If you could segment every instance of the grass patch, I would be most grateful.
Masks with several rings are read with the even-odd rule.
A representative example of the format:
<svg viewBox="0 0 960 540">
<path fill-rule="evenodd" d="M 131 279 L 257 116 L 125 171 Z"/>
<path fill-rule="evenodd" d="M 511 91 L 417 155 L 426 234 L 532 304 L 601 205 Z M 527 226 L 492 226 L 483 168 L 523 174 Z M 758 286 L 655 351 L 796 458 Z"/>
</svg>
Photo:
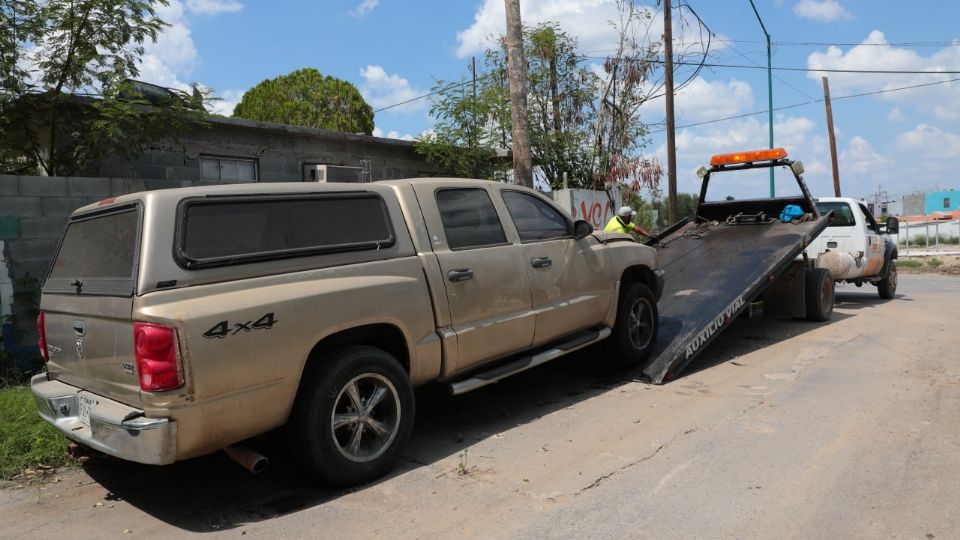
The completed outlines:
<svg viewBox="0 0 960 540">
<path fill-rule="evenodd" d="M 0 479 L 9 479 L 29 469 L 61 466 L 72 460 L 68 454 L 68 440 L 38 415 L 29 386 L 12 386 L 0 389 Z"/>
<path fill-rule="evenodd" d="M 904 259 L 900 258 L 902 259 L 897 259 L 896 263 L 899 268 L 919 268 L 922 266 L 922 262 L 915 259 Z"/>
<path fill-rule="evenodd" d="M 943 264 L 943 263 L 944 262 L 937 258 L 932 258 L 926 263 L 932 268 L 937 268 Z"/>
</svg>

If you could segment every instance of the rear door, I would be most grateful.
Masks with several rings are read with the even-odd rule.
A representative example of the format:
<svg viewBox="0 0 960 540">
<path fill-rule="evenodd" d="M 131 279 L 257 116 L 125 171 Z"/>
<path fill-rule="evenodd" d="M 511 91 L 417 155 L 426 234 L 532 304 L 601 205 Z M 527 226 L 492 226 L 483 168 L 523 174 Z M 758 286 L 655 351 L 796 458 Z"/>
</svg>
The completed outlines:
<svg viewBox="0 0 960 540">
<path fill-rule="evenodd" d="M 139 403 L 139 382 L 134 370 L 132 304 L 137 269 L 142 210 L 138 203 L 74 218 L 69 222 L 56 257 L 42 289 L 41 310 L 44 314 L 49 361 L 48 368 L 52 376 L 69 384 L 130 404 Z"/>
<path fill-rule="evenodd" d="M 574 239 L 572 222 L 553 206 L 530 193 L 512 190 L 502 190 L 501 194 L 521 241 L 521 249 L 530 277 L 533 309 L 536 313 L 536 326 L 534 345 L 538 346 L 583 329 L 597 326 L 605 318 L 612 294 L 610 269 L 600 251 L 593 250 L 599 245 L 591 236 L 580 240 Z"/>
<path fill-rule="evenodd" d="M 451 188 L 449 182 L 423 182 L 415 184 L 415 191 L 420 202 L 433 248 L 440 265 L 449 305 L 452 328 L 457 337 L 457 356 L 449 373 L 470 368 L 484 361 L 504 356 L 530 347 L 534 336 L 535 318 L 531 309 L 530 286 L 526 264 L 519 245 L 507 236 L 488 189 L 480 184 L 467 184 L 463 187 Z"/>
</svg>

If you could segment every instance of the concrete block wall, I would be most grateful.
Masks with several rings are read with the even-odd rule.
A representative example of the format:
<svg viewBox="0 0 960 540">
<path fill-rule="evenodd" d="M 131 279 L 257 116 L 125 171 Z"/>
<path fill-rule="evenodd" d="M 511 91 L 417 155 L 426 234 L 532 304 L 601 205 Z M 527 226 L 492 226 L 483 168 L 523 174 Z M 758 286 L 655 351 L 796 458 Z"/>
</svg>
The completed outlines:
<svg viewBox="0 0 960 540">
<path fill-rule="evenodd" d="M 21 346 L 33 343 L 36 338 L 34 323 L 37 313 L 38 289 L 52 260 L 69 215 L 77 208 L 109 197 L 151 189 L 158 189 L 199 184 L 194 182 L 155 180 L 148 181 L 119 178 L 55 177 L 13 176 L 0 175 L 0 313 L 3 323 L 13 323 L 16 344 Z"/>
<path fill-rule="evenodd" d="M 83 173 L 93 176 L 188 181 L 200 181 L 200 156 L 251 159 L 257 161 L 259 182 L 303 181 L 302 165 L 313 163 L 359 167 L 365 162 L 369 163 L 372 181 L 378 180 L 443 175 L 442 170 L 428 163 L 416 153 L 412 143 L 374 137 L 232 119 L 212 119 L 209 127 L 181 135 L 180 140 L 157 143 L 136 160 L 128 161 L 114 155 Z"/>
</svg>

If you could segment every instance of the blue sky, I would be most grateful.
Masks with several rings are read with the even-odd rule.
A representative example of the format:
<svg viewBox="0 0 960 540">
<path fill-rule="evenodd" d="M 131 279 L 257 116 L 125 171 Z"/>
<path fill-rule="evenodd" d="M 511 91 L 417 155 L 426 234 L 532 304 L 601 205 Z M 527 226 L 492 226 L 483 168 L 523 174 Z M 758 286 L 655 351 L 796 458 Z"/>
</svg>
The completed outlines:
<svg viewBox="0 0 960 540">
<path fill-rule="evenodd" d="M 147 50 L 140 77 L 170 87 L 197 82 L 217 90 L 219 111 L 228 115 L 244 91 L 261 81 L 306 66 L 355 83 L 375 109 L 427 93 L 437 79 L 451 80 L 467 75 L 471 55 L 482 55 L 486 36 L 503 32 L 503 0 L 444 1 L 344 0 L 270 2 L 250 0 L 173 0 L 159 12 L 172 26 Z M 844 195 L 869 196 L 881 185 L 892 197 L 918 190 L 960 188 L 954 169 L 960 161 L 960 82 L 849 99 L 837 97 L 957 78 L 960 74 L 829 74 Z M 818 45 L 774 45 L 773 66 L 806 68 L 960 71 L 960 3 L 951 1 L 911 3 L 864 0 L 754 0 L 773 41 Z M 677 94 L 678 125 L 767 110 L 767 72 L 757 69 L 709 68 Z M 763 114 L 677 130 L 679 190 L 697 191 L 696 169 L 713 154 L 767 146 L 767 116 Z M 766 64 L 763 34 L 747 0 L 686 0 L 716 36 L 708 63 L 741 65 Z M 815 195 L 833 194 L 823 103 L 816 103 L 775 112 L 775 142 L 806 164 L 806 179 Z M 613 36 L 607 23 L 616 13 L 614 0 L 520 0 L 524 23 L 555 21 L 579 39 L 582 51 L 608 50 Z M 375 115 L 376 135 L 409 138 L 431 128 L 428 98 Z M 821 73 L 782 72 L 772 81 L 775 109 L 822 98 Z M 738 180 L 729 193 L 742 197 L 763 189 L 762 178 Z M 653 125 L 663 121 L 663 101 L 655 100 L 646 105 L 643 117 Z M 663 133 L 654 134 L 645 152 L 665 160 Z M 653 34 L 659 35 L 662 22 L 657 14 Z M 657 10 L 653 0 L 637 4 Z M 694 39 L 693 28 L 685 28 L 687 39 Z"/>
</svg>

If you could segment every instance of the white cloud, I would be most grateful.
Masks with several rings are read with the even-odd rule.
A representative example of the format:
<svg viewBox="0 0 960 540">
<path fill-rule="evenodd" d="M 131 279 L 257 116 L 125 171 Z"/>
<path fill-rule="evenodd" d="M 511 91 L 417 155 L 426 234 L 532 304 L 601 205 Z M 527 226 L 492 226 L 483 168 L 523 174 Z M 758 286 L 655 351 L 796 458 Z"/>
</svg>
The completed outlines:
<svg viewBox="0 0 960 540">
<path fill-rule="evenodd" d="M 525 0 L 521 6 L 521 17 L 524 25 L 533 25 L 548 21 L 557 22 L 567 32 L 579 40 L 579 50 L 588 52 L 609 50 L 615 46 L 615 33 L 607 22 L 619 18 L 615 0 Z M 457 54 L 460 58 L 480 53 L 492 44 L 491 38 L 495 38 L 505 32 L 505 9 L 503 0 L 485 0 L 476 10 L 473 23 L 467 28 L 457 33 Z M 659 40 L 662 30 L 662 20 L 655 16 L 650 23 L 649 34 L 654 40 Z M 652 14 L 652 9 L 646 6 L 638 6 L 639 9 Z"/>
<path fill-rule="evenodd" d="M 904 120 L 905 118 L 899 107 L 895 107 L 889 111 L 887 117 L 889 121 L 899 122 Z"/>
<path fill-rule="evenodd" d="M 245 91 L 233 89 L 230 89 L 219 92 L 218 98 L 221 98 L 212 102 L 210 108 L 212 113 L 227 116 L 232 116 L 234 109 L 244 95 Z"/>
<path fill-rule="evenodd" d="M 841 19 L 849 19 L 853 17 L 846 9 L 835 0 L 802 0 L 794 5 L 794 12 L 797 16 L 822 22 L 832 22 Z"/>
<path fill-rule="evenodd" d="M 192 13 L 199 15 L 216 15 L 222 13 L 234 13 L 243 9 L 243 5 L 239 1 L 233 0 L 186 0 L 186 7 Z"/>
<path fill-rule="evenodd" d="M 846 147 L 839 155 L 841 177 L 845 174 L 862 175 L 887 168 L 893 163 L 890 159 L 879 154 L 875 151 L 870 143 L 865 139 L 859 136 L 854 136 L 849 141 Z"/>
<path fill-rule="evenodd" d="M 363 81 L 359 87 L 363 96 L 371 106 L 375 109 L 397 104 L 417 97 L 425 93 L 421 90 L 412 87 L 408 80 L 396 74 L 388 74 L 384 68 L 378 65 L 369 65 L 360 70 Z M 421 99 L 390 110 L 394 112 L 409 112 L 420 110 L 430 104 L 428 100 Z"/>
<path fill-rule="evenodd" d="M 361 17 L 365 15 L 370 12 L 378 6 L 380 0 L 362 0 L 354 9 L 351 13 L 356 16 Z"/>
<path fill-rule="evenodd" d="M 960 135 L 944 131 L 937 127 L 926 124 L 919 124 L 913 130 L 901 133 L 896 137 L 897 145 L 901 150 L 913 155 L 942 158 L 947 157 L 960 157 Z"/>
<path fill-rule="evenodd" d="M 807 66 L 812 69 L 910 71 L 923 71 L 931 74 L 917 74 L 901 73 L 891 74 L 831 73 L 812 71 L 806 75 L 817 82 L 823 74 L 829 76 L 831 89 L 834 97 L 852 93 L 878 91 L 948 80 L 957 76 L 937 72 L 960 70 L 960 46 L 947 46 L 927 56 L 923 56 L 912 50 L 890 46 L 882 32 L 874 30 L 860 44 L 845 51 L 833 45 L 825 50 L 808 55 Z M 944 107 L 943 104 L 952 104 L 960 100 L 960 82 L 945 82 L 940 84 L 907 90 L 878 94 L 875 98 L 894 103 L 908 104 L 946 119 L 955 114 L 952 107 Z"/>
<path fill-rule="evenodd" d="M 414 140 L 414 136 L 408 133 L 401 135 L 397 130 L 392 130 L 384 134 L 384 131 L 380 127 L 375 127 L 372 133 L 373 137 L 378 137 L 392 139 L 398 139 L 403 140 L 410 141 Z"/>
<path fill-rule="evenodd" d="M 751 87 L 748 83 L 734 79 L 728 82 L 717 80 L 708 82 L 701 78 L 697 77 L 676 93 L 675 100 L 677 111 L 682 119 L 686 121 L 695 121 L 730 116 L 743 112 L 751 108 L 755 102 Z"/>
</svg>

